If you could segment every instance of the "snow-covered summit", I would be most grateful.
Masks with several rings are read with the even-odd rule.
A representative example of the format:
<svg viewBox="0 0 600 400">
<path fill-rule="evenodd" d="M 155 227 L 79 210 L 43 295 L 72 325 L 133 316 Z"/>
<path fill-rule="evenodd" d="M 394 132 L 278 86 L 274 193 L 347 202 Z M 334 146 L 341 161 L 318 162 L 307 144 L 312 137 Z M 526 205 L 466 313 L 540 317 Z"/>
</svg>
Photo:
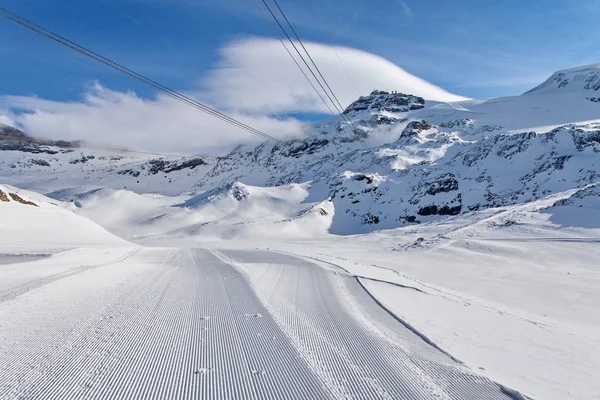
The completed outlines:
<svg viewBox="0 0 600 400">
<path fill-rule="evenodd" d="M 600 63 L 557 71 L 543 83 L 527 92 L 526 94 L 541 92 L 549 92 L 559 90 L 562 92 L 571 91 L 569 92 L 578 91 L 593 94 L 595 91 L 600 98 Z"/>
</svg>

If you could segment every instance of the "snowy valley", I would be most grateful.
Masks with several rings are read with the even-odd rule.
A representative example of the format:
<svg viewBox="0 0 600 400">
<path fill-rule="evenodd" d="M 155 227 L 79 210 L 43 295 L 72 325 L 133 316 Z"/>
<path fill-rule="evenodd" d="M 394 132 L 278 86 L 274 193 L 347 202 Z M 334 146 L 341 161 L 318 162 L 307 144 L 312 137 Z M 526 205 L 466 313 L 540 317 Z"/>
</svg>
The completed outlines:
<svg viewBox="0 0 600 400">
<path fill-rule="evenodd" d="M 299 352 L 312 380 L 306 386 L 306 397 L 361 398 L 403 398 L 391 382 L 368 380 L 377 366 L 366 363 L 361 352 L 380 351 L 393 342 L 393 356 L 381 356 L 390 369 L 400 372 L 396 359 L 410 358 L 419 378 L 406 389 L 412 398 L 483 398 L 585 399 L 600 396 L 597 374 L 600 369 L 600 269 L 600 64 L 557 72 L 539 86 L 519 96 L 450 102 L 433 101 L 409 94 L 376 90 L 350 104 L 342 115 L 308 125 L 305 137 L 238 147 L 223 156 L 172 157 L 88 147 L 83 144 L 35 140 L 14 127 L 0 127 L 0 271 L 5 271 L 0 284 L 0 329 L 9 336 L 12 361 L 36 346 L 29 336 L 21 346 L 16 335 L 20 325 L 13 311 L 34 303 L 40 310 L 26 318 L 42 317 L 41 332 L 66 349 L 70 326 L 55 332 L 43 311 L 69 310 L 85 315 L 85 305 L 68 302 L 66 280 L 90 274 L 90 279 L 78 281 L 77 293 L 91 291 L 86 300 L 104 328 L 108 315 L 96 304 L 107 299 L 93 289 L 96 278 L 116 293 L 152 265 L 133 301 L 167 320 L 168 312 L 150 310 L 153 294 L 169 276 L 162 264 L 184 260 L 209 260 L 210 265 L 227 265 L 207 272 L 209 278 L 224 281 L 224 293 L 247 290 L 257 295 L 254 309 L 267 309 L 269 329 L 282 331 L 281 354 Z M 339 362 L 352 373 L 344 377 L 328 369 L 319 350 L 338 342 L 318 330 L 330 321 L 321 311 L 346 310 L 342 321 L 350 333 L 365 329 L 375 342 L 357 350 L 338 349 Z M 122 345 L 81 341 L 86 351 L 115 353 L 107 365 L 129 357 Z M 182 290 L 214 290 L 190 270 L 186 279 L 174 277 Z M 127 308 L 115 313 L 114 332 L 128 332 L 127 318 L 150 318 Z M 24 368 L 13 381 L 0 383 L 10 394 L 36 394 L 17 391 L 17 380 L 33 379 Z M 247 378 L 268 380 L 277 367 L 262 364 Z M 80 361 L 63 358 L 44 366 L 50 371 L 67 370 Z M 232 304 L 254 325 L 263 315 L 245 305 Z M 166 299 L 181 308 L 192 299 L 165 292 Z M 122 376 L 144 368 L 141 361 L 126 361 Z M 321 309 L 309 303 L 333 287 L 341 294 L 324 297 Z M 34 377 L 59 395 L 68 384 L 53 387 L 44 374 Z M 290 320 L 288 307 L 302 308 L 306 320 Z M 44 290 L 58 302 L 52 309 L 35 293 Z M 249 352 L 269 348 L 265 338 L 252 336 L 258 343 Z M 174 322 L 192 330 L 198 328 L 182 316 Z M 350 377 L 370 383 L 358 389 L 345 379 Z M 287 291 L 306 289 L 306 297 L 293 298 Z M 239 380 L 240 394 L 254 384 Z M 93 387 L 94 371 L 81 378 Z M 356 300 L 363 296 L 374 303 L 368 307 Z M 125 273 L 116 268 L 122 261 L 130 267 Z M 106 276 L 96 266 L 108 264 Z M 61 278 L 55 289 L 45 284 Z M 19 268 L 27 268 L 29 275 L 23 278 Z M 400 320 L 407 332 L 396 330 Z M 166 352 L 164 343 L 152 343 Z M 116 384 L 128 387 L 122 377 Z"/>
</svg>

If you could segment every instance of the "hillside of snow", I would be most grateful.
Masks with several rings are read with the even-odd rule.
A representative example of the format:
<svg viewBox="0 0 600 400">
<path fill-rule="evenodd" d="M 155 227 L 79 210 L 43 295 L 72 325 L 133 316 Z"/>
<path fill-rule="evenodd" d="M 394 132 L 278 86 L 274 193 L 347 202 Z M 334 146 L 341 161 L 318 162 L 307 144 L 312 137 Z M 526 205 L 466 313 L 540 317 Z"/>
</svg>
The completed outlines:
<svg viewBox="0 0 600 400">
<path fill-rule="evenodd" d="M 129 243 L 110 233 L 96 223 L 89 219 L 68 210 L 69 205 L 46 197 L 37 193 L 24 190 L 8 185 L 0 185 L 0 244 L 4 251 L 10 249 L 17 252 L 30 250 L 34 248 L 45 248 L 50 249 L 54 247 L 64 248 L 79 246 L 123 246 Z"/>
<path fill-rule="evenodd" d="M 586 93 L 591 96 L 600 90 L 600 63 L 597 63 L 559 71 L 555 73 L 543 83 L 527 92 L 529 94 L 540 92 L 552 93 L 558 91 L 561 93 L 567 92 Z"/>
</svg>

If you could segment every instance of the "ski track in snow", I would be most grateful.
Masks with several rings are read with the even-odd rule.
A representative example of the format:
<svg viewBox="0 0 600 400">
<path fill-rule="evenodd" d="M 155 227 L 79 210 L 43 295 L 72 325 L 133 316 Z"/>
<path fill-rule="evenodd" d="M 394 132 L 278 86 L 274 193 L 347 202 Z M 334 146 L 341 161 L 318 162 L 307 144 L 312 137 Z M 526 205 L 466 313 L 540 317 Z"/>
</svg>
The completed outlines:
<svg viewBox="0 0 600 400">
<path fill-rule="evenodd" d="M 29 273 L 27 281 L 14 280 L 15 268 L 0 269 L 0 283 L 6 274 L 11 274 L 13 287 L 2 287 L 0 303 L 0 399 L 116 399 L 123 398 L 198 399 L 497 399 L 518 398 L 496 383 L 475 374 L 426 342 L 399 322 L 376 302 L 351 275 L 332 271 L 300 258 L 274 252 L 243 250 L 163 249 L 138 248 L 109 253 L 112 260 L 87 266 L 79 266 L 43 276 Z M 42 271 L 45 260 L 27 266 Z M 67 262 L 72 254 L 62 256 Z"/>
</svg>

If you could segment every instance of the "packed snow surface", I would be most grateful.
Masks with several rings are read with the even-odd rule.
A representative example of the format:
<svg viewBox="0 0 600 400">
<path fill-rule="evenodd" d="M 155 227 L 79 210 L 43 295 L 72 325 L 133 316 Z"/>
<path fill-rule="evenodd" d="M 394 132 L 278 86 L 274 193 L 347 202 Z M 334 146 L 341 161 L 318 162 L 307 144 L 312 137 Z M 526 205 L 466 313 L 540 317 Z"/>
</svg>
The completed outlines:
<svg viewBox="0 0 600 400">
<path fill-rule="evenodd" d="M 409 329 L 376 302 L 354 277 L 342 271 L 329 270 L 295 257 L 269 252 L 246 250 L 222 251 L 219 258 L 210 250 L 132 248 L 106 251 L 81 250 L 56 256 L 49 260 L 4 267 L 0 270 L 0 335 L 1 339 L 0 392 L 3 398 L 67 399 L 72 398 L 277 398 L 390 398 L 439 399 L 462 398 L 511 399 L 510 392 L 488 379 L 476 375 Z"/>
</svg>

